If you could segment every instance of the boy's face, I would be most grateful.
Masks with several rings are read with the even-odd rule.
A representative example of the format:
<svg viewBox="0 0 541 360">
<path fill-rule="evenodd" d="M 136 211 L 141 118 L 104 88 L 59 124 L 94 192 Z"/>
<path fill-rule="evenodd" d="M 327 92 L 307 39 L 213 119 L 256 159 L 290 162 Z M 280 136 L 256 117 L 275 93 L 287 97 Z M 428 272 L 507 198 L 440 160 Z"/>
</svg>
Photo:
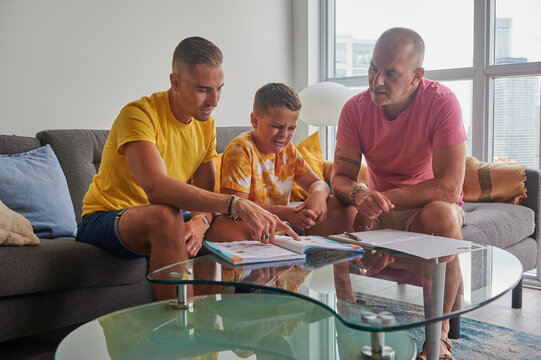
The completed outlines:
<svg viewBox="0 0 541 360">
<path fill-rule="evenodd" d="M 266 113 L 258 112 L 252 112 L 251 117 L 251 122 L 254 129 L 254 139 L 260 152 L 267 154 L 281 152 L 291 140 L 297 126 L 297 122 L 300 111 L 293 111 L 284 106 L 276 106 L 267 109 Z"/>
</svg>

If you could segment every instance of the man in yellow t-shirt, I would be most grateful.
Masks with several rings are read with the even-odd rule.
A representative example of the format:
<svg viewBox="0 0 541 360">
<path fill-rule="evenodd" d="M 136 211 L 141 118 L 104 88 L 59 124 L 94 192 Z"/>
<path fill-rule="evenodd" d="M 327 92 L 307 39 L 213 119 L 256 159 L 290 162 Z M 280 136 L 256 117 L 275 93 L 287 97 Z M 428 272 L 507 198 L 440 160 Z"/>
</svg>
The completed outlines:
<svg viewBox="0 0 541 360">
<path fill-rule="evenodd" d="M 231 195 L 213 193 L 215 178 L 214 162 L 216 139 L 214 120 L 211 113 L 218 103 L 223 85 L 222 52 L 211 41 L 198 37 L 191 37 L 180 42 L 173 55 L 173 71 L 170 75 L 170 89 L 133 102 L 123 108 L 114 123 L 103 151 L 101 166 L 83 201 L 83 218 L 78 228 L 77 240 L 98 246 L 119 256 L 128 258 L 149 257 L 151 271 L 195 256 L 201 247 L 204 234 L 212 220 L 212 213 L 225 213 L 243 220 L 251 230 L 253 239 L 265 242 L 273 241 L 275 230 L 281 230 L 295 237 L 295 233 L 276 216 L 247 200 Z M 153 285 L 156 299 L 160 300 L 175 297 L 175 287 L 161 285 Z M 192 210 L 192 219 L 185 224 L 181 210 Z M 192 186 L 186 183 L 191 178 Z"/>
<path fill-rule="evenodd" d="M 327 200 L 330 193 L 329 187 L 310 169 L 297 149 L 290 142 L 296 128 L 301 106 L 300 99 L 293 89 L 281 83 L 269 83 L 256 92 L 251 120 L 254 130 L 241 134 L 230 143 L 223 155 L 221 170 L 221 192 L 234 195 L 257 203 L 262 207 L 301 230 L 307 230 L 325 220 L 327 212 Z M 237 222 L 223 216 L 217 217 L 206 237 L 210 241 L 224 241 L 245 240 L 250 238 L 250 229 L 243 221 Z M 288 206 L 292 186 L 295 181 L 310 195 L 303 203 L 295 207 Z"/>
</svg>

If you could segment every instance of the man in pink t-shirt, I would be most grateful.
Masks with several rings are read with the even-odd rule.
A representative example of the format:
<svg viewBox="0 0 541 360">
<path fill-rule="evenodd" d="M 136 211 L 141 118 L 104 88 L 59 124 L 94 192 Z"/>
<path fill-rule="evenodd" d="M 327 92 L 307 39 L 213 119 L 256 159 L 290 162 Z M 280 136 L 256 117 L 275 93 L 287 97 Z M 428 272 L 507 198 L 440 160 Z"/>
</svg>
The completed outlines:
<svg viewBox="0 0 541 360">
<path fill-rule="evenodd" d="M 465 172 L 466 137 L 459 103 L 453 93 L 441 84 L 423 78 L 424 42 L 415 31 L 403 28 L 393 28 L 383 33 L 376 43 L 369 69 L 369 89 L 355 96 L 347 102 L 342 110 L 338 127 L 333 174 L 331 182 L 334 197 L 342 202 L 336 206 L 343 208 L 346 204 L 349 222 L 348 230 L 365 230 L 384 228 L 425 233 L 460 239 L 463 219 L 461 192 Z M 368 166 L 368 184 L 356 183 L 363 155 Z M 325 223 L 331 227 L 332 218 Z M 344 215 L 340 214 L 338 218 L 342 220 Z"/>
<path fill-rule="evenodd" d="M 460 106 L 454 94 L 443 85 L 423 78 L 424 41 L 415 31 L 403 28 L 394 28 L 384 32 L 376 42 L 369 69 L 369 89 L 355 96 L 345 104 L 339 120 L 333 174 L 331 182 L 334 202 L 329 200 L 328 220 L 313 232 L 324 235 L 346 231 L 356 231 L 385 228 L 431 234 L 460 239 L 464 214 L 461 208 L 461 191 L 465 172 L 466 138 Z M 449 312 L 458 290 L 459 279 L 446 277 L 444 312 Z M 376 265 L 378 271 L 392 264 L 394 260 L 390 255 L 378 253 L 378 259 L 362 258 L 363 262 Z M 363 155 L 368 167 L 368 184 L 356 183 Z M 450 354 L 447 337 L 448 321 L 442 323 L 442 340 L 440 355 Z"/>
</svg>

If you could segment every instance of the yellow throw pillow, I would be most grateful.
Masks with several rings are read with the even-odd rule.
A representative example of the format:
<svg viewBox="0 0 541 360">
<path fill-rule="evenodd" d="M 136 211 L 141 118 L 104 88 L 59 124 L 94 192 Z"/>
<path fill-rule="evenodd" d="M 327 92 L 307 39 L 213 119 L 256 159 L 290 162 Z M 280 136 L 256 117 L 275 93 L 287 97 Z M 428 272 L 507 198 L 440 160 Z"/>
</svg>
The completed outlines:
<svg viewBox="0 0 541 360">
<path fill-rule="evenodd" d="M 324 161 L 320 141 L 319 132 L 315 132 L 299 143 L 296 146 L 306 162 L 314 172 L 320 179 L 324 180 Z M 293 184 L 290 201 L 303 201 L 309 196 L 301 187 L 296 184 Z"/>
<path fill-rule="evenodd" d="M 482 162 L 474 157 L 467 157 L 464 184 L 463 183 L 464 201 L 473 202 L 501 202 L 517 204 L 526 196 L 526 189 L 524 185 L 526 178 L 525 173 L 526 165 L 520 165 Z"/>
<path fill-rule="evenodd" d="M 220 193 L 221 183 L 221 167 L 223 155 L 223 153 L 220 153 L 214 158 L 216 171 L 215 190 L 213 190 L 217 193 Z"/>
</svg>

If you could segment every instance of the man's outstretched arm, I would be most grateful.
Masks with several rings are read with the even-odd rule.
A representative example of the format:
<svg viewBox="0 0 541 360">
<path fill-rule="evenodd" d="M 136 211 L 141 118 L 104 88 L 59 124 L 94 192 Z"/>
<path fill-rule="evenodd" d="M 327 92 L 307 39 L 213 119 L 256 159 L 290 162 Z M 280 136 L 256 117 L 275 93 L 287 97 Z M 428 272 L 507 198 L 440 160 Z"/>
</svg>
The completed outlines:
<svg viewBox="0 0 541 360">
<path fill-rule="evenodd" d="M 136 180 L 145 192 L 150 203 L 170 205 L 179 209 L 186 209 L 194 211 L 205 211 L 219 213 L 228 213 L 228 195 L 219 194 L 201 189 L 174 179 L 168 176 L 164 163 L 155 145 L 145 141 L 135 141 L 125 145 L 126 160 Z M 252 231 L 254 240 L 260 240 L 263 234 L 271 234 L 270 240 L 274 241 L 274 231 L 280 230 L 297 239 L 299 238 L 290 227 L 281 222 L 279 218 L 250 201 L 242 199 L 236 203 L 236 208 L 239 215 L 248 225 Z"/>
</svg>

